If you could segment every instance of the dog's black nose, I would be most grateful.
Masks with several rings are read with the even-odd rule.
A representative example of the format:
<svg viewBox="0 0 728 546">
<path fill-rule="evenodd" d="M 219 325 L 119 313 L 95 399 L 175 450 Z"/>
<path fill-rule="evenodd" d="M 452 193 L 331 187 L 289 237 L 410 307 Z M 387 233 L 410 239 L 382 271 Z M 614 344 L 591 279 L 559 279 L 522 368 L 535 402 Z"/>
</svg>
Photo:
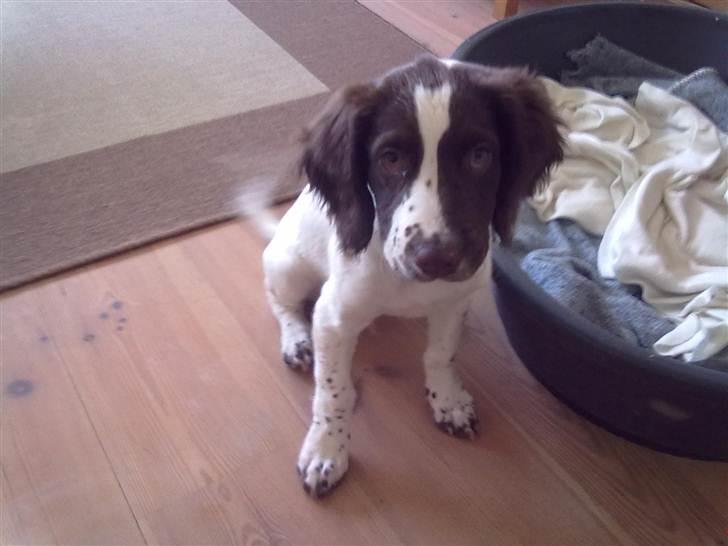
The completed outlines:
<svg viewBox="0 0 728 546">
<path fill-rule="evenodd" d="M 454 241 L 425 240 L 416 245 L 414 249 L 413 261 L 417 268 L 426 276 L 432 278 L 440 278 L 449 276 L 455 273 L 462 259 L 462 252 L 459 245 Z"/>
</svg>

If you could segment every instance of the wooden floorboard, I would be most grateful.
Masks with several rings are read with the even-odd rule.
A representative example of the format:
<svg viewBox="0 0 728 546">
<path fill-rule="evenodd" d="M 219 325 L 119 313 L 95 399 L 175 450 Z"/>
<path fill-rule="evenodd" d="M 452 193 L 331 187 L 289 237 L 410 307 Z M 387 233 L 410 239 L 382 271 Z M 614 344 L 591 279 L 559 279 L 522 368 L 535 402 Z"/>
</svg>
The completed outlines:
<svg viewBox="0 0 728 546">
<path fill-rule="evenodd" d="M 72 375 L 77 362 L 68 360 L 51 329 L 58 316 L 69 308 L 41 297 L 42 290 L 29 290 L 21 296 L 5 299 L 0 304 L 0 349 L 2 394 L 1 403 L 0 457 L 3 475 L 0 541 L 4 544 L 44 543 L 77 544 L 96 544 L 116 542 L 143 543 L 142 535 L 109 459 L 94 427 L 89 410 L 80 396 Z"/>
<path fill-rule="evenodd" d="M 277 329 L 261 291 L 260 238 L 248 227 L 228 223 L 7 295 L 2 298 L 3 464 L 3 543 L 172 544 L 290 543 L 295 544 L 712 544 L 728 526 L 728 503 L 721 486 L 728 483 L 727 465 L 681 460 L 635 446 L 594 427 L 562 406 L 534 381 L 509 350 L 487 290 L 480 294 L 458 358 L 483 420 L 483 434 L 474 442 L 451 439 L 432 425 L 422 394 L 422 372 L 419 361 L 424 341 L 422 322 L 383 318 L 363 335 L 355 359 L 355 377 L 362 397 L 353 420 L 352 468 L 339 490 L 319 504 L 305 497 L 293 469 L 296 454 L 306 429 L 312 385 L 310 377 L 284 368 L 277 352 Z M 34 388 L 25 394 L 9 395 L 17 381 L 29 381 Z"/>
<path fill-rule="evenodd" d="M 360 3 L 393 25 L 438 56 L 449 57 L 466 38 L 485 27 L 498 21 L 495 15 L 493 0 L 356 0 Z M 517 13 L 522 14 L 541 9 L 583 2 L 583 0 L 519 0 Z"/>
<path fill-rule="evenodd" d="M 480 30 L 498 21 L 495 12 L 494 0 L 356 0 L 361 4 L 396 27 L 436 55 L 448 58 L 466 38 Z M 517 14 L 524 14 L 539 10 L 573 4 L 584 3 L 584 0 L 519 0 Z M 672 4 L 696 7 L 687 0 L 650 0 L 654 3 Z M 712 8 L 728 12 L 728 0 L 713 0 Z M 724 7 L 718 8 L 719 3 Z"/>
</svg>

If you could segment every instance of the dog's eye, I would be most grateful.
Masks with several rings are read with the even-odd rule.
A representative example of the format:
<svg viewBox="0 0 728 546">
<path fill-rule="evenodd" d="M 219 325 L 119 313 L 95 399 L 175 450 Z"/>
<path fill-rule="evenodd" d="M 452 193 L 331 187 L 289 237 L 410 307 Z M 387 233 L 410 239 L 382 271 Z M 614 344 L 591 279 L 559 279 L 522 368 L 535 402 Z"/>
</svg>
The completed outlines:
<svg viewBox="0 0 728 546">
<path fill-rule="evenodd" d="M 380 163 L 384 170 L 390 174 L 399 175 L 405 174 L 407 167 L 407 160 L 405 154 L 398 150 L 393 148 L 387 148 L 379 156 Z"/>
<path fill-rule="evenodd" d="M 472 148 L 468 154 L 467 159 L 468 166 L 473 170 L 478 171 L 485 170 L 490 164 L 492 156 L 491 152 L 487 146 L 480 144 Z"/>
</svg>

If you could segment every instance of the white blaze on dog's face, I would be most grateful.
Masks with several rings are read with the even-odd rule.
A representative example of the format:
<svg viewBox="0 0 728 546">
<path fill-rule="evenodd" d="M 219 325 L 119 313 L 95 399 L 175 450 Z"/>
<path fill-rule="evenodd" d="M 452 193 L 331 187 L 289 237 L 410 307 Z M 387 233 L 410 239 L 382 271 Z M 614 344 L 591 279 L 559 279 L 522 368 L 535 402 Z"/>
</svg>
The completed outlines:
<svg viewBox="0 0 728 546">
<path fill-rule="evenodd" d="M 554 115 L 541 83 L 522 69 L 491 69 L 465 63 L 443 62 L 429 56 L 392 72 L 376 83 L 350 88 L 339 94 L 306 135 L 306 148 L 302 162 L 314 190 L 323 198 L 335 223 L 343 251 L 355 254 L 365 249 L 371 238 L 376 217 L 387 263 L 406 278 L 423 281 L 438 279 L 457 281 L 470 277 L 481 265 L 489 249 L 491 226 L 507 242 L 521 201 L 533 193 L 552 164 L 562 159 L 561 144 Z"/>
<path fill-rule="evenodd" d="M 450 124 L 449 108 L 452 91 L 450 83 L 445 83 L 438 88 L 430 89 L 420 85 L 415 86 L 414 93 L 415 116 L 422 146 L 422 156 L 414 179 L 405 198 L 397 207 L 392 215 L 391 226 L 384 242 L 384 255 L 391 266 L 405 275 L 424 278 L 429 274 L 406 258 L 406 244 L 416 235 L 428 239 L 445 236 L 449 231 L 445 221 L 438 191 L 439 184 L 438 171 L 438 147 L 441 139 Z"/>
</svg>

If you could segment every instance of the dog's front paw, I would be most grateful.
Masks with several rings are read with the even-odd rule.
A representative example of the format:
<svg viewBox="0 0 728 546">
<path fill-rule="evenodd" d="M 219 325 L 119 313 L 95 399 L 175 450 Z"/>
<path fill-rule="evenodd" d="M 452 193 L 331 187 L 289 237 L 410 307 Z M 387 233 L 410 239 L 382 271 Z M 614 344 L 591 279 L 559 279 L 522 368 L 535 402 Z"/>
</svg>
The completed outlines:
<svg viewBox="0 0 728 546">
<path fill-rule="evenodd" d="M 283 343 L 282 350 L 283 361 L 290 369 L 301 369 L 305 371 L 309 370 L 313 365 L 314 359 L 313 347 L 310 339 L 304 338 L 305 339 L 292 340 Z"/>
<path fill-rule="evenodd" d="M 297 467 L 303 483 L 304 490 L 310 495 L 315 498 L 323 496 L 331 491 L 343 477 L 348 468 L 348 448 L 349 434 L 345 426 L 331 423 L 313 423 L 307 435 L 299 455 Z"/>
<path fill-rule="evenodd" d="M 459 386 L 448 390 L 437 390 L 426 388 L 425 393 L 433 411 L 434 419 L 439 428 L 451 435 L 462 438 L 474 438 L 478 431 L 478 421 L 472 397 L 463 387 Z"/>
</svg>

